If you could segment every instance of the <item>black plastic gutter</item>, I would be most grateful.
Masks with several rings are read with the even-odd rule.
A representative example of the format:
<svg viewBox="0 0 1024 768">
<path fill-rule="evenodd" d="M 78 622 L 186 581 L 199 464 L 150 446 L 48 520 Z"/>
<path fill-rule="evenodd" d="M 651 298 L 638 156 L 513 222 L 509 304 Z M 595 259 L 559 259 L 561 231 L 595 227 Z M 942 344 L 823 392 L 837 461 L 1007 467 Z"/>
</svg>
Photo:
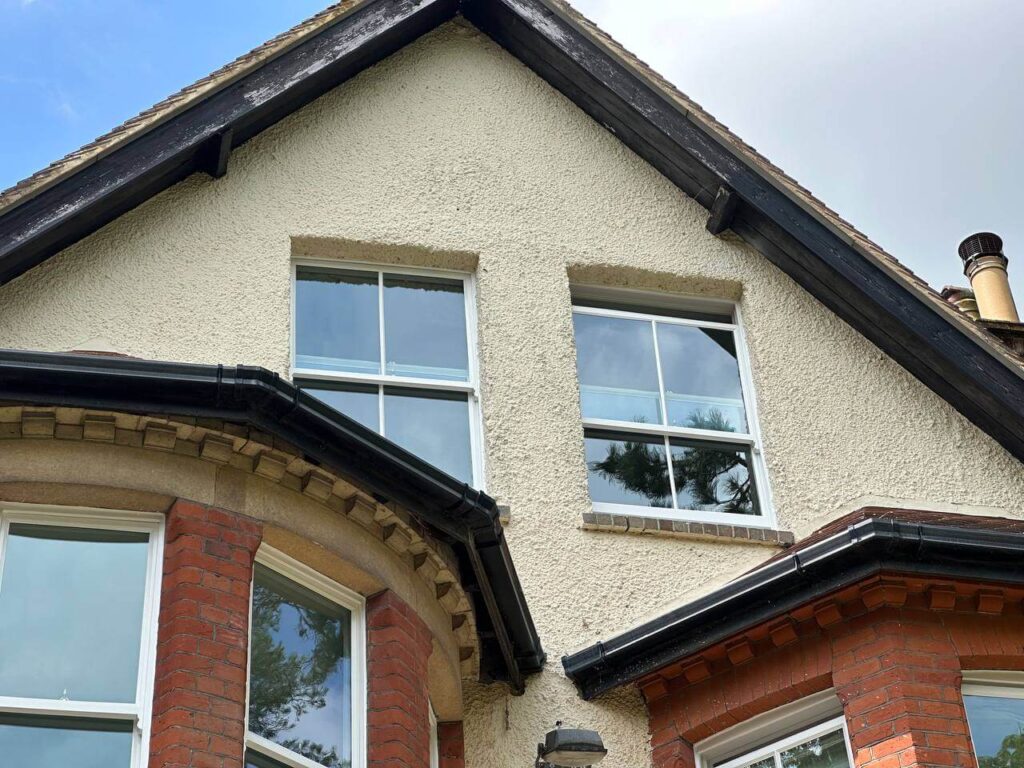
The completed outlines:
<svg viewBox="0 0 1024 768">
<path fill-rule="evenodd" d="M 271 434 L 301 450 L 307 459 L 349 477 L 384 501 L 395 501 L 437 532 L 452 545 L 460 559 L 461 581 L 474 601 L 481 646 L 481 676 L 485 681 L 507 681 L 516 693 L 524 690 L 524 676 L 541 670 L 545 656 L 506 543 L 494 500 L 340 413 L 275 374 L 261 367 L 201 365 L 88 355 L 0 350 L 0 402 L 34 405 L 77 407 L 134 413 L 218 419 L 243 424 Z"/>
<path fill-rule="evenodd" d="M 942 525 L 900 522 L 889 518 L 868 518 L 831 537 L 785 557 L 770 562 L 711 593 L 608 640 L 562 658 L 563 667 L 586 700 L 632 682 L 736 634 L 875 574 L 894 571 L 916 575 L 1024 584 L 1024 533 L 971 529 Z"/>
</svg>

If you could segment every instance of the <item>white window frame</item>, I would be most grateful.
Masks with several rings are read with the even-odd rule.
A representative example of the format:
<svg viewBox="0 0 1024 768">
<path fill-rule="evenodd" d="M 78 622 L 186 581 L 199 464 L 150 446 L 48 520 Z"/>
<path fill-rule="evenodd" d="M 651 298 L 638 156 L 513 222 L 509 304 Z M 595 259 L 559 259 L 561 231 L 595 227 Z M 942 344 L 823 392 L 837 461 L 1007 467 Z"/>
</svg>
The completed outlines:
<svg viewBox="0 0 1024 768">
<path fill-rule="evenodd" d="M 842 711 L 842 706 L 833 688 L 803 698 L 752 718 L 733 726 L 694 745 L 695 765 L 699 768 L 740 768 L 773 756 L 776 768 L 780 768 L 779 754 L 794 746 L 841 728 L 851 768 L 855 766 L 847 723 Z M 780 739 L 777 734 L 784 734 Z"/>
<path fill-rule="evenodd" d="M 350 689 L 352 694 L 351 709 L 351 768 L 366 768 L 367 752 L 366 729 L 367 688 L 366 623 L 366 602 L 362 595 L 328 578 L 307 565 L 268 545 L 262 543 L 255 556 L 255 562 L 350 611 L 351 651 L 351 674 Z M 323 768 L 322 765 L 295 753 L 265 738 L 250 732 L 248 727 L 250 678 L 252 669 L 250 656 L 246 684 L 245 748 L 289 768 Z M 253 577 L 250 592 L 250 612 L 249 629 L 250 647 L 252 634 L 252 592 L 256 581 Z"/>
<path fill-rule="evenodd" d="M 165 520 L 163 514 L 47 505 L 1 503 L 0 508 L 0 590 L 9 531 L 11 523 L 19 524 L 146 533 L 149 537 L 135 703 L 125 703 L 42 699 L 0 696 L 0 713 L 33 715 L 41 717 L 78 717 L 132 722 L 131 768 L 141 768 L 148 763 L 153 701 L 159 614 L 163 566 L 163 549 Z"/>
<path fill-rule="evenodd" d="M 734 758 L 742 758 L 776 742 L 781 735 L 807 732 L 825 723 L 837 722 L 843 715 L 842 705 L 834 689 L 828 689 L 781 706 L 734 725 L 699 742 L 694 745 L 695 765 L 699 768 L 712 768 L 717 763 L 727 759 L 729 763 L 735 762 Z"/>
<path fill-rule="evenodd" d="M 309 386 L 310 382 L 361 384 L 375 386 L 380 389 L 386 386 L 459 393 L 467 395 L 472 471 L 472 486 L 484 490 L 485 486 L 485 465 L 480 398 L 480 384 L 476 308 L 476 282 L 473 273 L 373 263 L 310 259 L 293 259 L 291 271 L 291 297 L 290 374 L 292 381 L 301 380 L 301 386 Z M 296 317 L 297 273 L 300 267 L 311 267 L 329 270 L 376 273 L 378 280 L 378 314 L 379 347 L 382 360 L 386 359 L 384 332 L 383 277 L 385 273 L 391 275 L 433 277 L 461 281 L 463 285 L 468 369 L 468 381 L 455 381 L 383 374 L 372 374 L 304 368 L 296 365 Z M 378 396 L 380 433 L 387 436 L 382 396 Z"/>
<path fill-rule="evenodd" d="M 431 703 L 428 700 L 429 751 L 429 768 L 439 768 L 440 755 L 439 752 L 439 741 L 438 724 L 435 711 Z"/>
<path fill-rule="evenodd" d="M 1024 700 L 1024 671 L 973 670 L 964 672 L 961 688 L 961 696 L 975 696 L 1016 699 Z M 973 735 L 970 731 L 970 717 L 965 705 L 965 713 L 971 738 L 972 749 L 976 749 Z"/>
<path fill-rule="evenodd" d="M 771 529 L 777 525 L 762 446 L 752 373 L 739 305 L 735 303 L 686 298 L 678 298 L 638 291 L 610 291 L 606 289 L 582 288 L 573 290 L 573 315 L 577 314 L 638 320 L 650 323 L 655 340 L 655 358 L 660 387 L 662 374 L 656 339 L 655 323 L 731 331 L 735 340 L 743 406 L 748 428 L 748 433 L 723 432 L 655 424 L 582 417 L 584 431 L 603 431 L 661 437 L 668 452 L 670 437 L 733 445 L 750 451 L 751 461 L 750 473 L 759 510 L 757 515 L 738 514 L 592 501 L 593 511 L 599 513 L 731 525 Z M 692 319 L 642 311 L 644 306 L 731 316 L 734 320 L 729 323 Z M 576 304 L 593 299 L 634 306 L 639 309 L 613 309 Z M 669 478 L 672 503 L 676 504 L 676 491 L 669 450 Z M 660 396 L 663 421 L 667 421 L 667 405 Z"/>
</svg>

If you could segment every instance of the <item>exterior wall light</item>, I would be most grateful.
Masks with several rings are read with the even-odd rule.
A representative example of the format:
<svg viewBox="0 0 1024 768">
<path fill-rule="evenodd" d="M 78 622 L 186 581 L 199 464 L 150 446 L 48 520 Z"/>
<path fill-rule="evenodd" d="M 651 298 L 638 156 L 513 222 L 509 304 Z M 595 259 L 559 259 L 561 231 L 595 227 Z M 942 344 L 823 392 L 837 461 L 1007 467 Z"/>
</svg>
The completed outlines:
<svg viewBox="0 0 1024 768">
<path fill-rule="evenodd" d="M 564 728 L 559 720 L 555 729 L 546 734 L 544 743 L 538 743 L 538 752 L 534 768 L 582 768 L 599 763 L 606 756 L 607 751 L 600 736 L 596 731 L 582 729 Z"/>
</svg>

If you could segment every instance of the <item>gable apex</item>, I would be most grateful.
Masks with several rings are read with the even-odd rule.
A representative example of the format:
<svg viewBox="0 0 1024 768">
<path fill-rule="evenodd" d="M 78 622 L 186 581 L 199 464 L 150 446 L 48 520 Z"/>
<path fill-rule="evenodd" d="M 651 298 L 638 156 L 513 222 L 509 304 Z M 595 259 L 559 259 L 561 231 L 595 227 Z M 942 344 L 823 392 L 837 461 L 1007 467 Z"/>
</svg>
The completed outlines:
<svg viewBox="0 0 1024 768">
<path fill-rule="evenodd" d="M 332 7 L 188 88 L 100 139 L 0 195 L 0 284 L 9 281 L 196 171 L 216 177 L 230 171 L 230 152 L 279 120 L 459 14 L 537 73 L 688 195 L 713 213 L 708 226 L 720 232 L 728 227 L 824 304 L 1020 459 L 1024 459 L 1024 369 L 1019 358 L 976 323 L 955 310 L 914 275 L 570 7 L 559 0 L 349 0 Z"/>
</svg>

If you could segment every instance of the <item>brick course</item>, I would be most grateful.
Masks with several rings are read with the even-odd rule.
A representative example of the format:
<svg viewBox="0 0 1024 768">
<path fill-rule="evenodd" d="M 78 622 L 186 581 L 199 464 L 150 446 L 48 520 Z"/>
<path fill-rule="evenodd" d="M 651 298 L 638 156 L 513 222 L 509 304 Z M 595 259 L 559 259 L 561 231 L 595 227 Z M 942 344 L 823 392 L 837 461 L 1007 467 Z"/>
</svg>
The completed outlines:
<svg viewBox="0 0 1024 768">
<path fill-rule="evenodd" d="M 149 768 L 241 768 L 243 759 L 250 585 L 253 561 L 263 530 L 259 523 L 229 512 L 179 499 L 170 509 L 167 519 Z"/>
</svg>

